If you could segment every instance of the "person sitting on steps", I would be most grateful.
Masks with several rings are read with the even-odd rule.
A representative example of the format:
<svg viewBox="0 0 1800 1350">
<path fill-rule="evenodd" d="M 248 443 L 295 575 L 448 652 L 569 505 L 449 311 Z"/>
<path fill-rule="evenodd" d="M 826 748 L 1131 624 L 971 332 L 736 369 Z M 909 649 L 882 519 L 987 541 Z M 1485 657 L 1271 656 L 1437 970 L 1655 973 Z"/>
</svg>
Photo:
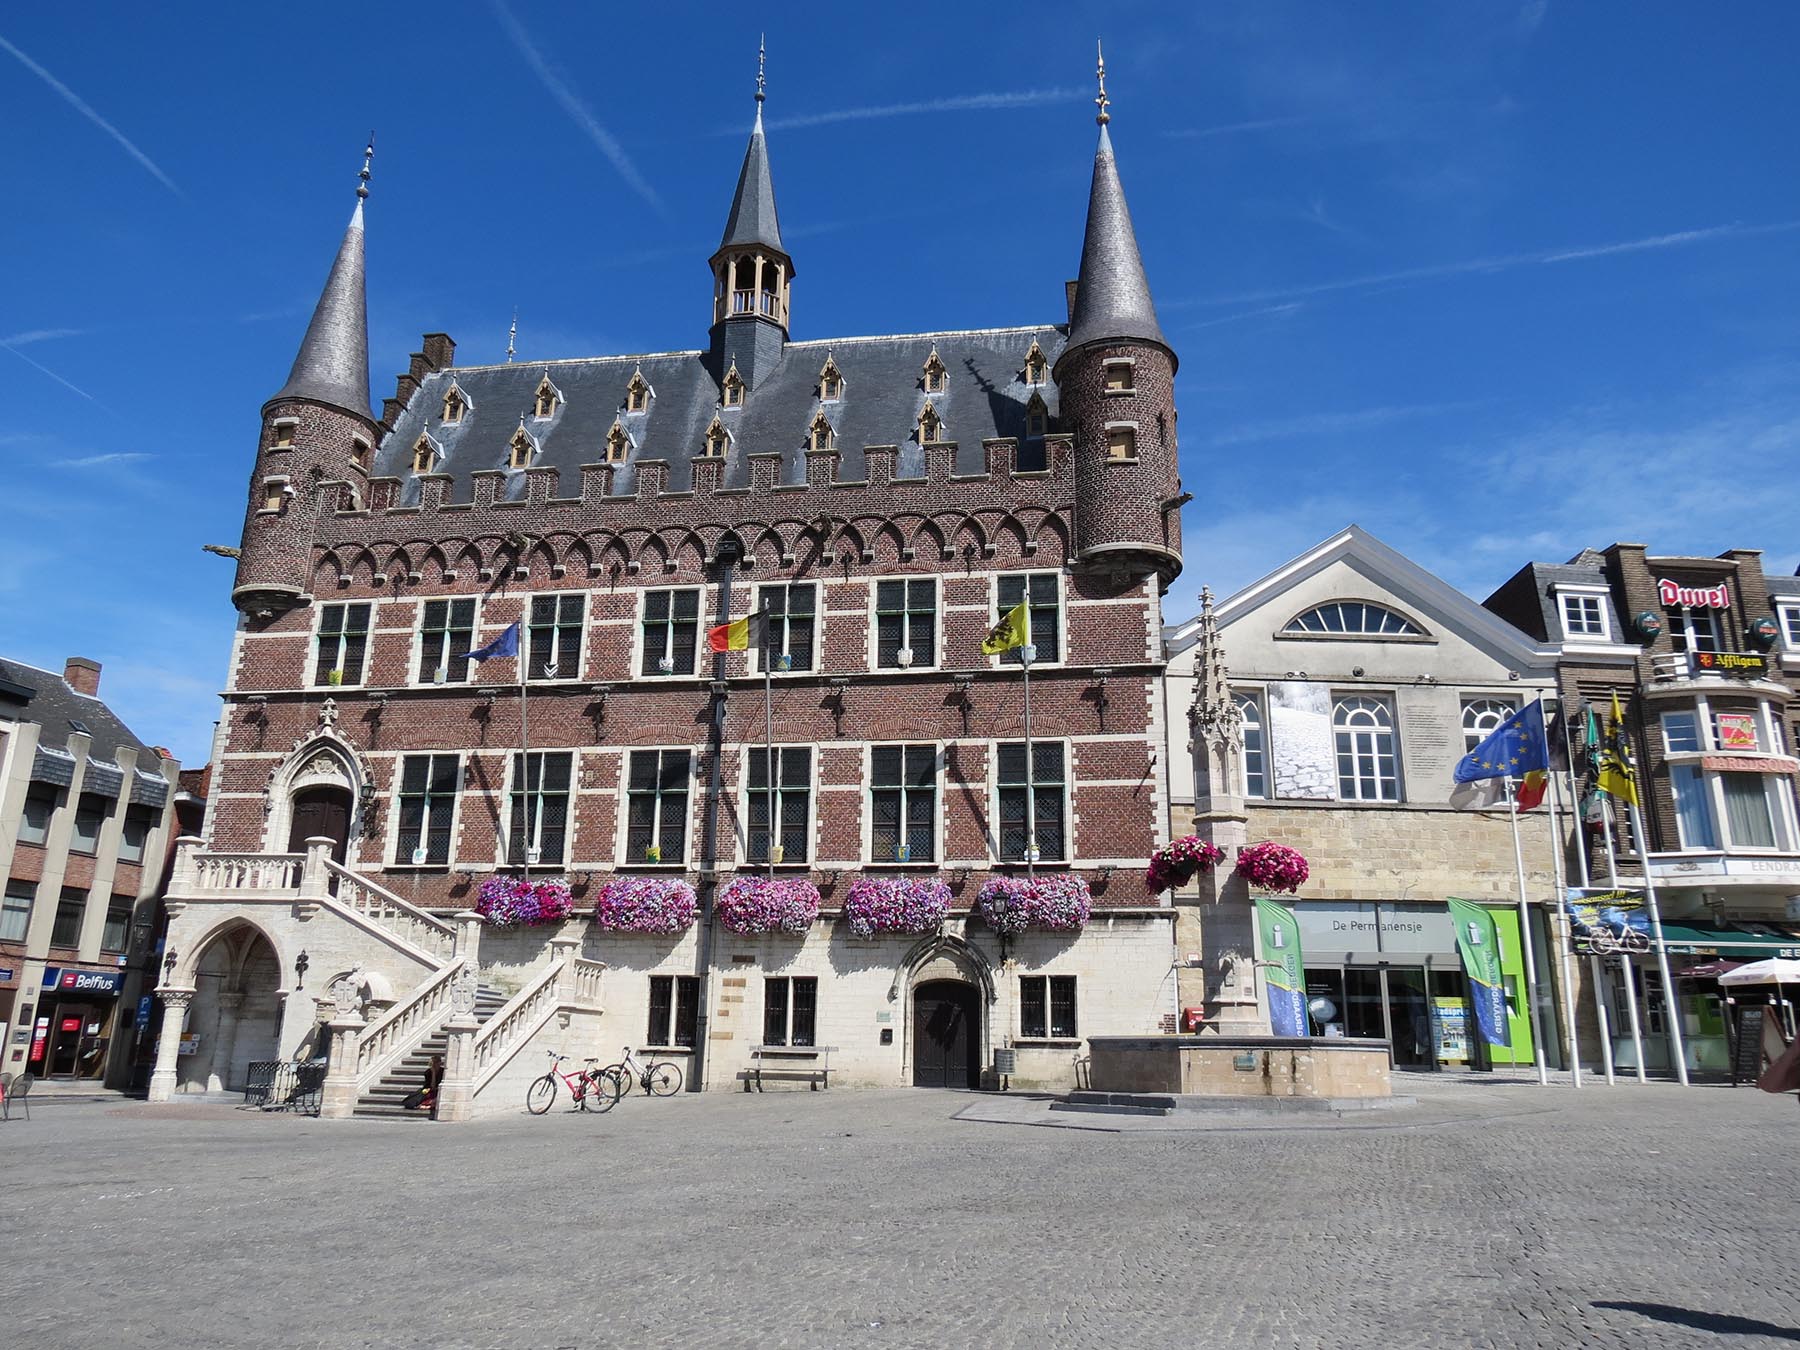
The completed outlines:
<svg viewBox="0 0 1800 1350">
<path fill-rule="evenodd" d="M 409 1110 L 429 1110 L 431 1119 L 436 1119 L 440 1086 L 445 1073 L 445 1063 L 443 1055 L 433 1055 L 426 1070 L 422 1088 L 408 1095 L 402 1102 L 403 1108 Z"/>
</svg>

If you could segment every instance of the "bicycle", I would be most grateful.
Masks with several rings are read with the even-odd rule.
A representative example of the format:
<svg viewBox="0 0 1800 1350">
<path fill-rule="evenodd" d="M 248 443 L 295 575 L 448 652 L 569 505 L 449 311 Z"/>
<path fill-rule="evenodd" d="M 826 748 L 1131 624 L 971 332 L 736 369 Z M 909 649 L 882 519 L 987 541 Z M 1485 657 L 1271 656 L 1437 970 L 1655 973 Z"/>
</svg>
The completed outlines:
<svg viewBox="0 0 1800 1350">
<path fill-rule="evenodd" d="M 559 1079 L 569 1091 L 577 1110 L 604 1112 L 616 1104 L 621 1094 L 614 1080 L 607 1077 L 607 1071 L 593 1068 L 598 1059 L 591 1058 L 584 1060 L 588 1068 L 575 1073 L 564 1073 L 559 1066 L 570 1056 L 549 1050 L 547 1054 L 552 1062 L 548 1072 L 529 1086 L 526 1096 L 527 1111 L 534 1115 L 546 1114 L 556 1097 Z"/>
<path fill-rule="evenodd" d="M 635 1059 L 629 1046 L 623 1048 L 624 1060 L 599 1071 L 600 1075 L 608 1076 L 619 1085 L 620 1095 L 629 1094 L 634 1079 L 648 1096 L 671 1096 L 680 1090 L 683 1078 L 680 1066 L 670 1061 L 653 1061 L 648 1064 L 641 1064 Z"/>
</svg>

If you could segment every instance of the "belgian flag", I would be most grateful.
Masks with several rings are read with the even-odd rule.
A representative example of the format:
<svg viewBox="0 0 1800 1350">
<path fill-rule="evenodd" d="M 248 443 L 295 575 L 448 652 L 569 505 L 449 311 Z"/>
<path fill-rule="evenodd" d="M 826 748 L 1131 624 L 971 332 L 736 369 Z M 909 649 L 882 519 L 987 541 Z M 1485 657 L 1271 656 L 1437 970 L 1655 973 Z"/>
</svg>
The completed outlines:
<svg viewBox="0 0 1800 1350">
<path fill-rule="evenodd" d="M 751 644 L 752 625 L 758 626 L 766 616 L 762 610 L 750 615 L 711 628 L 708 633 L 708 647 L 714 653 L 749 650 Z"/>
</svg>

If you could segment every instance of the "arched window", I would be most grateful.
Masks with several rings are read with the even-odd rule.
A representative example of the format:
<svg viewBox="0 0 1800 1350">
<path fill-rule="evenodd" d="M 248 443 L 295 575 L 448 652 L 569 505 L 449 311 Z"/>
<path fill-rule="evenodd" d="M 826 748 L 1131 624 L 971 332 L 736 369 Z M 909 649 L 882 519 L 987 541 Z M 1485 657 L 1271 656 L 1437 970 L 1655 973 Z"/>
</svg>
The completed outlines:
<svg viewBox="0 0 1800 1350">
<path fill-rule="evenodd" d="M 1266 733 L 1259 700 L 1251 693 L 1235 693 L 1233 697 L 1241 715 L 1242 785 L 1243 795 L 1250 798 L 1267 798 L 1268 794 L 1266 746 Z"/>
<path fill-rule="evenodd" d="M 1404 616 L 1384 607 L 1367 601 L 1334 601 L 1317 606 L 1295 617 L 1285 626 L 1284 633 L 1387 637 L 1423 637 L 1424 632 Z"/>
<path fill-rule="evenodd" d="M 426 474 L 434 471 L 437 457 L 436 448 L 428 436 L 422 436 L 415 444 L 413 452 L 412 469 L 417 474 Z"/>
<path fill-rule="evenodd" d="M 931 351 L 923 368 L 922 377 L 924 390 L 929 394 L 942 393 L 946 388 L 947 370 L 935 347 Z"/>
<path fill-rule="evenodd" d="M 932 403 L 928 401 L 919 415 L 917 429 L 921 444 L 940 441 L 944 438 L 943 434 L 944 426 Z"/>
<path fill-rule="evenodd" d="M 827 359 L 820 373 L 819 382 L 819 397 L 821 401 L 834 402 L 841 399 L 843 390 L 843 378 L 832 356 L 828 354 Z"/>
<path fill-rule="evenodd" d="M 456 424 L 460 423 L 468 406 L 466 399 L 458 387 L 453 384 L 445 396 L 443 403 L 443 414 L 442 419 L 445 424 Z"/>
<path fill-rule="evenodd" d="M 1037 342 L 1034 338 L 1024 364 L 1024 380 L 1027 385 L 1036 386 L 1044 384 L 1047 378 L 1048 361 Z"/>
<path fill-rule="evenodd" d="M 535 442 L 522 425 L 516 432 L 510 443 L 508 462 L 509 467 L 513 469 L 522 469 L 530 466 L 536 447 Z"/>
<path fill-rule="evenodd" d="M 561 400 L 560 393 L 551 382 L 547 370 L 537 389 L 534 398 L 533 415 L 538 418 L 549 418 L 553 416 Z"/>
<path fill-rule="evenodd" d="M 716 414 L 705 434 L 705 445 L 704 454 L 709 457 L 723 457 L 729 444 L 730 435 Z"/>
<path fill-rule="evenodd" d="M 1381 699 L 1356 696 L 1337 699 L 1333 715 L 1340 799 L 1354 801 L 1400 801 L 1397 758 L 1397 745 L 1390 705 Z"/>
<path fill-rule="evenodd" d="M 814 450 L 823 450 L 832 448 L 836 442 L 834 430 L 822 410 L 815 415 L 810 427 L 808 437 L 808 448 Z"/>
<path fill-rule="evenodd" d="M 624 462 L 631 446 L 630 436 L 616 419 L 606 438 L 605 444 L 607 461 L 614 463 Z"/>
<path fill-rule="evenodd" d="M 741 407 L 744 401 L 746 387 L 733 361 L 722 382 L 722 406 L 729 408 Z"/>
<path fill-rule="evenodd" d="M 1510 701 L 1494 698 L 1476 698 L 1463 701 L 1462 726 L 1466 753 L 1471 751 L 1497 729 L 1499 725 L 1516 712 L 1518 708 Z"/>
<path fill-rule="evenodd" d="M 1047 406 L 1040 395 L 1033 393 L 1026 407 L 1026 436 L 1033 438 L 1042 437 L 1047 433 L 1049 418 Z"/>
<path fill-rule="evenodd" d="M 626 411 L 634 413 L 643 412 L 647 410 L 652 391 L 648 383 L 642 375 L 641 370 L 635 370 L 627 387 Z"/>
</svg>

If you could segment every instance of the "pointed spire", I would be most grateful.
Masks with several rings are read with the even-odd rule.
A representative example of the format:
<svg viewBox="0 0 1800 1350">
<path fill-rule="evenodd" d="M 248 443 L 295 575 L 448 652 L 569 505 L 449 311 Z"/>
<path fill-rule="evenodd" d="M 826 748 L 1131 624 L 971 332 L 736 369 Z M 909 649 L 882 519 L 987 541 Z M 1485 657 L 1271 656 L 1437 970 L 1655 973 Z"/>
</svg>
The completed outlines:
<svg viewBox="0 0 1800 1350">
<path fill-rule="evenodd" d="M 517 328 L 517 320 L 518 312 L 516 306 L 509 329 L 508 344 L 506 351 L 506 360 L 509 365 L 514 359 Z"/>
<path fill-rule="evenodd" d="M 1170 350 L 1156 315 L 1108 131 L 1110 101 L 1105 90 L 1105 69 L 1102 55 L 1097 71 L 1099 90 L 1096 100 L 1099 130 L 1079 278 L 1065 354 L 1092 343 L 1122 339 L 1149 341 Z"/>
<path fill-rule="evenodd" d="M 1203 587 L 1200 596 L 1200 621 L 1195 663 L 1196 693 L 1189 712 L 1191 727 L 1210 745 L 1222 750 L 1235 750 L 1242 723 L 1242 712 L 1231 690 L 1214 608 L 1214 598 L 1209 587 Z"/>
<path fill-rule="evenodd" d="M 371 132 L 359 178 L 355 208 L 286 384 L 275 398 L 307 398 L 366 417 L 370 416 L 367 340 L 363 209 L 370 179 L 374 137 Z"/>
<path fill-rule="evenodd" d="M 759 43 L 759 63 L 756 92 L 756 117 L 722 240 L 719 249 L 758 244 L 785 254 L 780 235 L 761 108 L 765 99 L 765 48 Z"/>
</svg>

